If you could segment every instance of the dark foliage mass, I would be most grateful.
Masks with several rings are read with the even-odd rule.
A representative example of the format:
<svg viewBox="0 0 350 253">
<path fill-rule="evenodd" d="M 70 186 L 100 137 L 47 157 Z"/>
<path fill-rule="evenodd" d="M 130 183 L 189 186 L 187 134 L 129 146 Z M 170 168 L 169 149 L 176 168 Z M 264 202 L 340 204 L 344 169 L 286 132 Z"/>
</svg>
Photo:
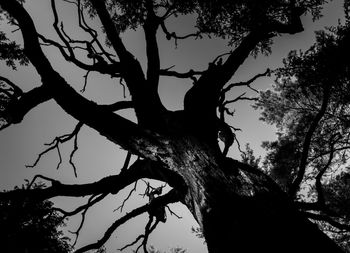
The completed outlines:
<svg viewBox="0 0 350 253">
<path fill-rule="evenodd" d="M 277 141 L 264 143 L 264 147 L 269 151 L 265 161 L 265 166 L 274 178 L 288 191 L 292 194 L 297 190 L 296 188 L 302 181 L 307 188 L 300 192 L 300 198 L 313 199 L 318 206 L 310 207 L 309 211 L 313 210 L 312 217 L 321 221 L 320 224 L 336 238 L 343 238 L 344 247 L 348 249 L 349 237 L 348 227 L 349 221 L 347 208 L 350 198 L 347 179 L 349 175 L 348 163 L 350 104 L 349 67 L 348 60 L 349 50 L 348 45 L 349 39 L 348 24 L 316 33 L 316 43 L 308 50 L 304 52 L 291 51 L 284 61 L 284 67 L 277 70 L 274 91 L 262 92 L 260 99 L 255 106 L 263 109 L 262 120 L 275 125 L 279 128 L 279 137 Z M 325 220 L 331 221 L 331 226 L 325 224 Z"/>
<path fill-rule="evenodd" d="M 84 126 L 91 128 L 127 152 L 124 164 L 115 175 L 102 175 L 99 181 L 80 184 L 67 184 L 39 174 L 33 179 L 49 182 L 51 186 L 2 192 L 0 198 L 3 225 L 6 235 L 2 236 L 15 252 L 23 251 L 26 246 L 41 252 L 62 252 L 70 250 L 66 240 L 57 240 L 61 235 L 57 229 L 62 223 L 59 214 L 66 218 L 81 214 L 82 220 L 75 234 L 78 239 L 89 209 L 110 195 L 116 195 L 129 185 L 135 185 L 119 208 L 121 216 L 113 221 L 100 237 L 74 252 L 106 251 L 105 243 L 112 239 L 118 228 L 133 218 L 146 213 L 148 218 L 144 231 L 133 241 L 125 244 L 120 250 L 132 248 L 136 251 L 159 252 L 156 248 L 147 246 L 150 234 L 173 213 L 167 204 L 179 202 L 187 207 L 200 226 L 192 231 L 205 239 L 209 252 L 335 252 L 349 251 L 350 222 L 349 217 L 349 178 L 348 163 L 350 143 L 350 107 L 349 64 L 350 46 L 349 2 L 344 0 L 345 22 L 316 33 L 316 42 L 308 51 L 290 51 L 281 68 L 253 74 L 251 80 L 231 83 L 241 65 L 252 55 L 270 54 L 275 37 L 295 34 L 303 31 L 302 16 L 309 15 L 314 20 L 320 19 L 325 0 L 235 0 L 178 1 L 174 0 L 74 0 L 50 1 L 53 35 L 39 33 L 27 8 L 32 2 L 0 0 L 2 19 L 21 33 L 22 42 L 10 40 L 6 31 L 0 31 L 0 59 L 15 71 L 17 64 L 25 65 L 30 64 L 40 77 L 40 85 L 26 93 L 15 83 L 4 76 L 0 76 L 0 130 L 19 123 L 29 111 L 47 101 L 52 100 L 78 122 L 71 133 L 56 137 L 29 167 L 35 167 L 44 155 L 53 150 L 58 151 L 60 165 L 62 161 L 60 145 L 72 140 L 73 148 L 68 160 L 77 177 L 77 169 L 73 157 L 78 148 L 78 134 Z M 240 130 L 228 124 L 227 117 L 232 116 L 235 103 L 242 101 L 255 101 L 254 107 L 262 111 L 261 120 L 278 127 L 278 140 L 262 144 L 268 150 L 265 159 L 256 157 L 248 144 L 244 153 L 241 149 L 235 133 Z M 227 53 L 220 52 L 200 71 L 196 66 L 183 73 L 161 61 L 159 46 L 160 36 L 176 46 L 179 40 L 224 39 L 227 45 Z M 88 88 L 90 72 L 96 72 L 111 78 L 112 82 L 124 88 L 124 100 L 109 104 L 99 104 L 86 98 L 83 93 Z M 182 110 L 172 111 L 164 106 L 158 92 L 159 88 L 167 77 L 181 82 L 188 79 L 194 83 L 184 97 Z M 85 71 L 83 87 L 79 94 L 53 66 L 43 48 L 59 52 L 63 59 L 73 67 Z M 144 34 L 146 62 L 142 64 L 125 44 L 123 34 L 131 30 Z M 87 195 L 87 202 L 70 211 L 53 208 L 49 199 L 59 196 L 80 198 Z M 141 179 L 147 187 L 141 195 L 148 201 L 143 205 L 123 212 L 126 202 L 137 189 L 137 183 Z M 191 33 L 185 34 L 171 30 L 171 23 L 189 15 L 195 20 Z M 275 76 L 274 88 L 260 93 L 252 85 L 259 77 Z M 63 19 L 62 5 L 71 6 L 76 12 L 76 19 Z M 242 154 L 241 162 L 229 157 L 231 145 L 237 145 Z M 66 31 L 73 20 L 77 21 L 76 30 L 85 34 L 81 39 Z M 136 116 L 136 123 L 118 114 L 119 110 L 127 110 Z M 259 96 L 255 98 L 233 92 L 245 88 Z M 37 241 L 28 240 L 27 233 L 37 233 Z M 149 179 L 159 180 L 166 184 L 155 186 Z M 185 252 L 180 248 L 174 248 L 171 252 Z M 19 238 L 23 244 L 14 242 Z"/>
<path fill-rule="evenodd" d="M 60 229 L 64 225 L 64 221 L 57 211 L 54 210 L 52 202 L 47 200 L 41 201 L 36 201 L 25 199 L 10 199 L 12 200 L 0 201 L 0 213 L 1 217 L 0 221 L 1 231 L 0 237 L 1 245 L 1 251 L 5 253 L 15 252 L 22 253 L 45 253 L 43 252 L 67 253 L 71 251 L 71 247 L 68 238 L 64 236 Z M 35 188 L 39 189 L 43 187 L 35 186 Z M 18 191 L 18 188 L 13 191 Z"/>
</svg>

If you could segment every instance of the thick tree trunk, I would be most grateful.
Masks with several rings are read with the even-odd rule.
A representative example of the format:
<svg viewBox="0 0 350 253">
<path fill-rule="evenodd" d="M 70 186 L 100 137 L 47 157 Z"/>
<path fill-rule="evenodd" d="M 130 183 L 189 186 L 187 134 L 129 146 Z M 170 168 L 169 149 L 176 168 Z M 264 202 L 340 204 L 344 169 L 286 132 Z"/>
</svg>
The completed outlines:
<svg viewBox="0 0 350 253">
<path fill-rule="evenodd" d="M 188 187 L 188 191 L 185 203 L 192 213 L 202 228 L 208 248 L 210 253 L 227 252 L 299 252 L 343 252 L 335 243 L 299 212 L 281 189 L 269 178 L 258 170 L 234 160 L 227 158 L 220 162 L 206 151 L 193 149 L 191 153 L 187 151 L 182 158 L 178 157 L 185 168 L 180 165 L 179 173 L 184 179 Z"/>
<path fill-rule="evenodd" d="M 224 195 L 218 196 L 215 192 L 212 196 L 208 188 L 207 193 L 213 200 L 202 214 L 203 220 L 202 219 L 204 233 L 210 253 L 217 252 L 297 252 L 342 252 L 337 245 L 318 229 L 317 226 L 309 221 L 294 209 L 292 205 L 267 195 L 247 197 L 233 195 Z"/>
</svg>

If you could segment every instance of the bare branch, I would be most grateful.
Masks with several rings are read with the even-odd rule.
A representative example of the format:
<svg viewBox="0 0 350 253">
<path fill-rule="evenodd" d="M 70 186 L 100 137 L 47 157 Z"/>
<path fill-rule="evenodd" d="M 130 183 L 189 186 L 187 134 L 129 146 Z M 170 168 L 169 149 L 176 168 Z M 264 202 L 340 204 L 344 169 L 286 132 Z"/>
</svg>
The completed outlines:
<svg viewBox="0 0 350 253">
<path fill-rule="evenodd" d="M 49 46 L 51 45 L 59 49 L 59 50 L 61 54 L 68 62 L 72 62 L 73 63 L 78 67 L 87 71 L 96 71 L 103 74 L 107 74 L 112 76 L 113 77 L 119 77 L 120 73 L 120 66 L 119 62 L 112 60 L 110 65 L 106 61 L 104 65 L 102 62 L 96 61 L 94 58 L 92 64 L 87 64 L 79 60 L 76 57 L 74 53 L 74 49 L 80 49 L 86 51 L 87 54 L 89 54 L 88 49 L 85 45 L 85 47 L 79 46 L 71 46 L 68 41 L 66 42 L 69 44 L 69 48 L 72 53 L 66 54 L 68 53 L 64 50 L 68 48 L 66 45 L 62 45 L 59 43 L 53 40 L 49 39 L 44 36 L 40 34 L 37 34 L 40 39 L 45 43 L 47 43 L 43 45 Z M 93 43 L 91 42 L 85 41 L 81 43 L 83 43 L 86 45 L 90 45 Z M 107 54 L 102 53 L 102 54 L 106 55 L 110 55 L 106 53 Z M 103 59 L 102 55 L 101 57 L 101 58 Z M 101 54 L 96 54 L 99 55 Z"/>
<path fill-rule="evenodd" d="M 252 78 L 247 81 L 243 82 L 234 83 L 230 84 L 225 88 L 222 89 L 222 96 L 225 92 L 226 93 L 232 89 L 234 87 L 247 86 L 247 87 L 255 92 L 259 92 L 258 91 L 250 86 L 254 81 L 261 77 L 268 76 L 270 76 L 273 71 L 272 71 L 268 68 L 264 73 L 260 73 L 256 75 Z"/>
<path fill-rule="evenodd" d="M 107 52 L 106 52 L 97 38 L 97 32 L 94 33 L 92 28 L 87 28 L 81 24 L 83 17 L 80 12 L 78 7 L 79 21 L 80 26 L 85 28 L 84 31 L 87 31 L 93 38 L 91 42 L 84 40 L 74 40 L 70 38 L 64 30 L 63 23 L 61 23 L 59 28 L 59 20 L 55 2 L 55 0 L 51 0 L 51 5 L 54 16 L 54 21 L 53 26 L 57 34 L 64 44 L 64 46 L 55 41 L 48 39 L 42 35 L 38 34 L 39 38 L 43 41 L 48 45 L 52 45 L 59 49 L 62 55 L 67 61 L 72 62 L 77 66 L 88 71 L 97 71 L 101 73 L 108 74 L 114 77 L 119 75 L 119 63 L 113 60 Z M 92 65 L 85 64 L 85 63 L 77 59 L 73 50 L 77 48 L 87 51 L 89 54 L 87 47 L 75 47 L 70 45 L 78 43 L 85 45 L 91 45 L 95 42 L 102 53 L 101 54 L 106 56 L 107 58 L 112 64 L 106 64 L 102 67 L 101 62 L 94 61 Z M 64 50 L 67 49 L 68 53 Z M 87 23 L 84 21 L 85 25 Z M 80 0 L 79 3 L 80 6 Z"/>
<path fill-rule="evenodd" d="M 66 211 L 62 209 L 58 208 L 53 208 L 57 211 L 58 211 L 64 215 L 64 217 L 73 216 L 79 213 L 80 212 L 85 210 L 89 208 L 100 201 L 108 195 L 107 193 L 102 193 L 104 194 L 100 194 L 97 198 L 96 195 L 94 195 L 91 196 L 86 204 L 82 205 L 71 211 Z"/>
<path fill-rule="evenodd" d="M 118 227 L 126 222 L 131 219 L 141 214 L 146 212 L 151 208 L 153 208 L 159 206 L 163 206 L 169 203 L 171 203 L 179 201 L 179 197 L 178 193 L 174 190 L 171 190 L 170 192 L 162 196 L 158 197 L 153 201 L 150 203 L 144 205 L 133 210 L 129 213 L 117 220 L 107 229 L 102 238 L 100 238 L 97 242 L 84 246 L 76 251 L 75 253 L 80 253 L 85 252 L 89 250 L 97 249 L 104 245 L 105 242 L 109 239 L 112 234 Z"/>
<path fill-rule="evenodd" d="M 134 191 L 135 192 L 136 192 L 137 184 L 138 181 L 137 180 L 134 184 L 134 185 L 133 189 L 129 192 L 128 196 L 124 199 L 122 203 L 117 209 L 113 210 L 113 212 L 114 212 L 120 209 L 120 212 L 122 212 L 125 204 L 129 199 Z"/>
<path fill-rule="evenodd" d="M 75 246 L 77 242 L 80 232 L 84 224 L 86 218 L 86 214 L 89 208 L 103 199 L 107 196 L 107 193 L 102 193 L 104 194 L 100 194 L 100 196 L 92 195 L 88 200 L 87 204 L 84 205 L 71 212 L 67 213 L 66 211 L 65 216 L 70 216 L 82 211 L 81 216 L 82 216 L 81 221 L 76 231 L 69 231 L 72 233 L 76 235 L 75 240 L 73 244 L 73 246 Z"/>
<path fill-rule="evenodd" d="M 159 223 L 159 222 L 157 219 L 152 226 L 152 224 L 154 220 L 153 216 L 149 216 L 149 219 L 145 227 L 145 233 L 141 235 L 140 235 L 132 242 L 119 249 L 121 251 L 136 244 L 137 242 L 143 238 L 143 239 L 142 243 L 138 246 L 134 252 L 136 253 L 141 247 L 142 246 L 145 253 L 148 253 L 147 246 L 148 239 L 151 233 L 152 233 Z"/>
<path fill-rule="evenodd" d="M 102 53 L 110 62 L 114 62 L 115 61 L 111 58 L 112 54 L 106 52 L 100 41 L 98 39 L 98 35 L 97 31 L 90 27 L 87 23 L 84 17 L 84 14 L 83 9 L 81 6 L 81 0 L 78 0 L 77 9 L 78 7 L 78 14 L 79 26 L 86 32 L 90 34 L 90 36 L 94 39 L 90 42 L 92 43 L 95 42 Z"/>
<path fill-rule="evenodd" d="M 83 77 L 84 77 L 84 83 L 83 88 L 79 91 L 81 92 L 83 92 L 81 93 L 85 92 L 86 89 L 88 76 L 90 72 L 90 71 L 89 69 Z"/>
<path fill-rule="evenodd" d="M 229 104 L 234 103 L 238 101 L 246 100 L 247 101 L 256 101 L 257 99 L 258 98 L 246 97 L 243 96 L 247 93 L 244 93 L 240 95 L 236 98 L 231 100 L 228 100 L 223 103 L 223 106 L 225 106 Z"/>
<path fill-rule="evenodd" d="M 164 22 L 164 21 L 160 23 L 161 27 L 163 31 L 166 36 L 166 39 L 169 40 L 172 38 L 176 39 L 175 40 L 175 45 L 177 48 L 177 40 L 181 40 L 186 39 L 192 37 L 194 37 L 196 39 L 200 38 L 201 40 L 202 38 L 202 32 L 199 31 L 195 33 L 188 34 L 183 36 L 179 36 L 174 32 L 169 32 Z"/>
<path fill-rule="evenodd" d="M 55 0 L 51 0 L 51 6 L 54 16 L 54 21 L 53 26 L 57 34 L 62 41 L 65 45 L 69 52 L 70 56 L 69 58 L 75 58 L 73 49 L 70 46 L 69 42 L 68 42 L 63 34 L 59 28 L 58 23 L 59 22 L 58 15 L 56 7 Z"/>
<path fill-rule="evenodd" d="M 60 144 L 67 142 L 73 138 L 74 137 L 75 137 L 73 151 L 71 152 L 69 161 L 73 168 L 74 173 L 77 178 L 77 175 L 76 168 L 72 160 L 73 156 L 75 152 L 76 152 L 78 148 L 77 143 L 77 135 L 84 123 L 80 122 L 76 125 L 76 126 L 74 130 L 69 134 L 65 134 L 61 136 L 56 137 L 51 143 L 46 144 L 44 144 L 49 146 L 50 147 L 46 149 L 40 153 L 35 161 L 32 165 L 26 165 L 26 167 L 28 167 L 32 168 L 36 166 L 41 159 L 43 155 L 47 154 L 50 150 L 56 149 L 58 153 L 59 159 L 58 165 L 57 166 L 57 170 L 62 162 L 62 159 L 59 147 L 59 143 Z"/>
<path fill-rule="evenodd" d="M 96 182 L 83 184 L 64 184 L 52 179 L 46 178 L 44 179 L 51 181 L 52 186 L 41 189 L 21 190 L 5 192 L 0 192 L 0 200 L 16 198 L 31 198 L 41 200 L 49 199 L 58 196 L 80 197 L 89 195 L 106 193 L 117 194 L 122 189 L 140 179 L 145 178 L 154 179 L 167 182 L 174 188 L 182 191 L 186 191 L 186 188 L 182 178 L 174 172 L 166 169 L 160 165 L 160 163 L 148 160 L 136 160 L 130 167 L 130 168 L 123 173 L 116 175 L 106 177 Z M 37 176 L 35 179 L 39 177 L 44 178 L 43 176 Z"/>
<path fill-rule="evenodd" d="M 170 213 L 170 214 L 175 216 L 176 218 L 181 219 L 182 219 L 182 216 L 180 216 L 173 211 L 171 209 L 167 204 L 166 207 Z"/>
<path fill-rule="evenodd" d="M 78 149 L 78 143 L 77 145 L 78 137 L 78 132 L 77 132 L 74 137 L 73 149 L 71 153 L 70 154 L 69 158 L 69 162 L 73 168 L 74 174 L 76 178 L 77 176 L 77 169 L 73 161 L 73 157 L 75 153 Z M 82 125 L 81 123 L 81 125 L 80 128 Z"/>
<path fill-rule="evenodd" d="M 142 234 L 140 235 L 132 242 L 123 246 L 124 247 L 117 249 L 120 251 L 122 251 L 129 247 L 130 247 L 136 244 L 137 242 L 143 238 L 144 238 L 144 235 Z M 133 252 L 137 253 L 140 247 L 140 246 Z"/>
</svg>

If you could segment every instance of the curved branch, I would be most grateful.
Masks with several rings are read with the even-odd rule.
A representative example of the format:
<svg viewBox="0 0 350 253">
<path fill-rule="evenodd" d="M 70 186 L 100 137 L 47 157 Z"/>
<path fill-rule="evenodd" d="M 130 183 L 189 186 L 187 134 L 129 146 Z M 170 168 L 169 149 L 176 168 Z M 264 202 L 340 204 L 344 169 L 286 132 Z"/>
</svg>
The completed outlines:
<svg viewBox="0 0 350 253">
<path fill-rule="evenodd" d="M 120 63 L 115 61 L 114 60 L 112 64 L 100 64 L 96 62 L 90 65 L 83 62 L 79 60 L 75 57 L 75 54 L 72 54 L 68 55 L 64 49 L 68 46 L 64 46 L 53 40 L 47 38 L 40 34 L 38 34 L 38 36 L 42 41 L 59 49 L 60 52 L 64 59 L 75 64 L 78 67 L 85 70 L 90 71 L 96 71 L 103 74 L 108 74 L 114 77 L 120 76 L 119 75 L 121 71 L 121 67 Z M 73 53 L 73 48 L 70 45 L 69 47 L 71 50 Z M 89 42 L 85 42 L 89 44 L 91 43 Z M 81 48 L 81 49 L 86 50 L 86 49 Z"/>
<path fill-rule="evenodd" d="M 131 219 L 141 214 L 146 212 L 152 208 L 157 208 L 155 207 L 163 206 L 167 204 L 177 202 L 181 200 L 181 198 L 178 192 L 173 189 L 166 194 L 156 198 L 151 202 L 135 209 L 121 218 L 116 221 L 107 229 L 102 238 L 95 243 L 90 244 L 83 247 L 74 252 L 76 253 L 80 253 L 85 252 L 89 250 L 97 249 L 103 246 L 105 242 L 109 239 L 112 234 L 118 227 L 126 222 Z"/>
<path fill-rule="evenodd" d="M 107 64 L 107 62 L 103 62 L 98 61 L 92 65 L 88 65 L 78 60 L 75 56 L 74 51 L 70 44 L 73 43 L 78 43 L 82 44 L 91 45 L 94 40 L 95 41 L 98 42 L 97 37 L 94 33 L 90 30 L 86 28 L 85 31 L 88 31 L 93 38 L 92 42 L 89 42 L 85 40 L 73 40 L 68 36 L 64 30 L 63 23 L 60 23 L 60 27 L 58 26 L 59 20 L 55 2 L 55 0 L 51 0 L 51 6 L 54 16 L 54 21 L 53 25 L 56 32 L 59 37 L 63 42 L 69 53 L 68 56 L 63 47 L 56 42 L 49 40 L 45 39 L 45 37 L 41 36 L 41 39 L 59 48 L 59 49 L 66 60 L 71 61 L 77 65 L 77 66 L 89 71 L 93 70 L 98 71 L 102 73 L 107 73 L 112 75 L 116 75 L 119 70 L 119 64 L 109 57 L 107 57 L 113 64 Z M 104 55 L 108 55 L 104 50 L 100 43 L 98 43 L 97 43 L 102 51 Z M 79 24 L 82 28 L 81 21 L 81 16 L 79 15 L 80 11 L 78 9 L 79 20 Z"/>
<path fill-rule="evenodd" d="M 78 208 L 72 212 L 70 213 L 65 212 L 65 218 L 67 215 L 73 215 L 81 211 L 82 211 L 81 216 L 82 216 L 81 221 L 77 230 L 72 232 L 72 231 L 70 232 L 76 235 L 75 242 L 74 240 L 73 246 L 75 246 L 79 237 L 81 229 L 82 229 L 86 218 L 86 214 L 89 208 L 100 201 L 104 199 L 108 194 L 104 193 L 99 196 L 92 195 L 89 199 L 87 204 Z"/>
<path fill-rule="evenodd" d="M 175 40 L 175 46 L 177 46 L 177 40 L 179 39 L 183 40 L 189 38 L 194 37 L 195 39 L 202 38 L 202 33 L 199 31 L 195 33 L 188 34 L 183 36 L 179 36 L 174 32 L 169 32 L 164 22 L 164 21 L 160 23 L 161 27 L 163 31 L 166 36 L 167 40 L 171 40 L 169 39 L 174 38 Z"/>
<path fill-rule="evenodd" d="M 250 97 L 245 97 L 243 96 L 247 93 L 245 92 L 243 93 L 237 97 L 231 100 L 227 100 L 223 102 L 222 106 L 224 106 L 224 107 L 228 105 L 229 104 L 235 103 L 235 102 L 244 100 L 249 101 L 256 101 L 257 99 L 258 98 Z"/>
<path fill-rule="evenodd" d="M 11 100 L 11 101 L 8 108 L 7 109 L 7 113 L 10 118 L 10 124 L 14 124 L 19 123 L 23 120 L 24 116 L 32 109 L 36 107 L 36 106 L 53 98 L 53 96 L 48 88 L 43 86 L 41 86 L 33 89 L 25 93 L 22 93 L 18 99 Z"/>
<path fill-rule="evenodd" d="M 305 138 L 303 144 L 302 152 L 300 160 L 298 173 L 289 190 L 289 195 L 293 197 L 294 197 L 298 190 L 303 179 L 305 172 L 307 164 L 308 154 L 309 156 L 309 150 L 311 143 L 312 137 L 318 125 L 318 124 L 324 115 L 326 111 L 328 104 L 329 98 L 330 100 L 329 88 L 325 88 L 323 92 L 323 98 L 321 106 L 318 112 L 312 122 L 305 136 Z"/>
<path fill-rule="evenodd" d="M 86 210 L 97 203 L 103 199 L 108 195 L 107 193 L 103 193 L 96 197 L 97 196 L 93 195 L 91 196 L 86 204 L 82 205 L 71 211 L 66 211 L 62 209 L 58 208 L 54 208 L 54 210 L 59 212 L 63 214 L 64 216 L 64 218 L 69 216 L 73 216 L 76 214 L 77 214 L 82 211 Z"/>
<path fill-rule="evenodd" d="M 106 193 L 117 194 L 122 189 L 136 181 L 142 178 L 146 178 L 160 180 L 166 182 L 174 188 L 181 190 L 184 190 L 184 186 L 183 179 L 176 173 L 161 167 L 159 163 L 148 160 L 137 160 L 129 169 L 118 175 L 109 176 L 93 183 L 81 184 L 74 184 L 72 185 L 60 183 L 60 182 L 40 175 L 35 177 L 35 179 L 39 177 L 51 181 L 52 186 L 42 189 L 22 189 L 6 192 L 0 192 L 0 199 L 9 199 L 16 198 L 20 199 L 25 197 L 42 200 L 59 196 L 80 197 L 89 195 Z"/>
<path fill-rule="evenodd" d="M 90 34 L 90 36 L 94 39 L 90 42 L 96 42 L 97 46 L 106 57 L 106 58 L 112 62 L 113 62 L 113 59 L 112 59 L 110 54 L 106 52 L 100 41 L 98 39 L 98 35 L 97 31 L 90 27 L 87 23 L 84 17 L 84 14 L 83 9 L 81 6 L 81 0 L 78 0 L 76 5 L 77 5 L 78 18 L 79 22 L 79 26 L 86 32 Z"/>
</svg>

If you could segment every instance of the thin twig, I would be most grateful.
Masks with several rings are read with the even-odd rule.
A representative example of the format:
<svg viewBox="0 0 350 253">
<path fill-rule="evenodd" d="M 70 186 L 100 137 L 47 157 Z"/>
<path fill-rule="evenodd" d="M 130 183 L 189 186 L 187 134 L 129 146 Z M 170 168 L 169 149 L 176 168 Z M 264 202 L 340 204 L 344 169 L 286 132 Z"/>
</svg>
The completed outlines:
<svg viewBox="0 0 350 253">
<path fill-rule="evenodd" d="M 120 209 L 120 212 L 122 212 L 125 204 L 130 197 L 131 197 L 132 193 L 136 191 L 137 187 L 137 185 L 138 181 L 136 181 L 133 188 L 129 193 L 127 197 L 124 199 L 122 203 L 117 209 L 113 210 L 113 212 L 114 212 Z"/>
</svg>

